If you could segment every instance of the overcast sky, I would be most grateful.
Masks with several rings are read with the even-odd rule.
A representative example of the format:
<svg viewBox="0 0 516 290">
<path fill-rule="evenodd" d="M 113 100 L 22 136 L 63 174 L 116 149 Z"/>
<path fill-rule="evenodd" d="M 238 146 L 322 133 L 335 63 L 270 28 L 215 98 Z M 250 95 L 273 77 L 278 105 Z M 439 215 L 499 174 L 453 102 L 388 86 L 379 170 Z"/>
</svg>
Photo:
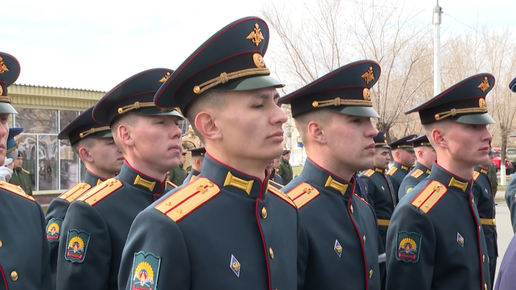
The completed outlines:
<svg viewBox="0 0 516 290">
<path fill-rule="evenodd" d="M 138 1 L 100 0 L 80 1 L 58 0 L 0 0 L 0 50 L 14 55 L 21 63 L 21 75 L 16 83 L 35 85 L 107 91 L 128 77 L 143 70 L 158 67 L 174 69 L 201 44 L 214 33 L 232 21 L 245 16 L 260 15 L 260 8 L 270 0 L 189 0 L 150 0 Z M 516 0 L 483 1 L 479 0 L 442 0 L 438 2 L 443 9 L 443 38 L 454 31 L 471 30 L 478 19 L 497 25 L 509 25 L 516 30 L 516 25 L 513 14 L 516 9 Z M 409 0 L 410 5 L 417 5 L 416 9 L 429 12 L 420 14 L 431 22 L 431 12 L 436 0 Z M 283 2 L 295 13 L 297 0 L 274 0 L 276 4 Z"/>
</svg>

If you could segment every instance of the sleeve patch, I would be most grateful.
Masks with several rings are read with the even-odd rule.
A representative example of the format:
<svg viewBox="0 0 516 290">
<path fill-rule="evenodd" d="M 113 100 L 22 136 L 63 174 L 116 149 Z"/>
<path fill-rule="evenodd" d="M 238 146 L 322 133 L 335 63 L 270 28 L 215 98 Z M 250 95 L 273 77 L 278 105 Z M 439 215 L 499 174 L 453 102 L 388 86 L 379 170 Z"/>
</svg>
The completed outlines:
<svg viewBox="0 0 516 290">
<path fill-rule="evenodd" d="M 158 256 L 150 252 L 146 253 L 141 251 L 134 254 L 133 261 L 133 265 L 131 271 L 131 289 L 148 289 L 152 290 L 157 288 L 157 286 L 159 275 L 161 263 L 161 257 Z"/>
<path fill-rule="evenodd" d="M 419 259 L 421 248 L 422 237 L 419 233 L 413 232 L 401 231 L 397 232 L 396 241 L 397 248 L 396 259 L 403 262 L 410 263 L 417 263 Z"/>
<path fill-rule="evenodd" d="M 96 186 L 90 190 L 86 193 L 80 196 L 77 200 L 86 202 L 88 204 L 93 206 L 94 205 L 120 188 L 123 186 L 122 182 L 115 178 L 111 178 Z"/>
<path fill-rule="evenodd" d="M 90 234 L 84 231 L 74 229 L 70 229 L 67 234 L 67 245 L 65 253 L 65 259 L 73 263 L 82 263 L 85 259 L 90 239 Z"/>
<path fill-rule="evenodd" d="M 286 193 L 299 209 L 300 209 L 311 201 L 316 197 L 319 195 L 319 191 L 315 188 L 309 184 L 305 182 L 302 182 L 294 188 L 288 192 Z"/>
<path fill-rule="evenodd" d="M 59 242 L 60 232 L 63 220 L 59 218 L 51 218 L 48 222 L 46 228 L 46 236 L 49 243 L 55 243 Z"/>
<path fill-rule="evenodd" d="M 181 188 L 156 205 L 154 208 L 163 213 L 176 222 L 177 222 L 192 212 L 206 202 L 215 196 L 220 192 L 220 188 L 210 180 L 206 178 L 200 177 Z"/>
<path fill-rule="evenodd" d="M 71 202 L 75 200 L 88 190 L 91 189 L 91 185 L 82 182 L 75 185 L 71 188 L 65 192 L 61 194 L 58 198 L 65 200 L 71 203 Z"/>
</svg>

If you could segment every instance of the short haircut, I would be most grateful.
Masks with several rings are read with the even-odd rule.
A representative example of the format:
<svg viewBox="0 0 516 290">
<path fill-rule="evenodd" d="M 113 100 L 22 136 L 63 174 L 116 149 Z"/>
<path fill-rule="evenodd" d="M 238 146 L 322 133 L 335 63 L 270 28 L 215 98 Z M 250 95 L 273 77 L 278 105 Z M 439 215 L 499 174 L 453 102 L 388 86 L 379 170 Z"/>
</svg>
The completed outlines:
<svg viewBox="0 0 516 290">
<path fill-rule="evenodd" d="M 121 151 L 122 153 L 126 153 L 120 141 L 118 136 L 117 129 L 121 124 L 133 125 L 135 124 L 137 119 L 136 116 L 138 115 L 131 113 L 127 113 L 125 114 L 117 117 L 110 125 L 111 130 L 114 142 Z"/>
<path fill-rule="evenodd" d="M 72 147 L 76 154 L 77 153 L 79 156 L 79 149 L 82 147 L 84 147 L 88 149 L 91 149 L 95 144 L 95 143 L 92 136 L 88 138 L 82 139 L 75 143 Z"/>
<path fill-rule="evenodd" d="M 219 110 L 224 106 L 225 102 L 225 91 L 209 90 L 200 95 L 195 99 L 191 103 L 187 108 L 186 117 L 191 125 L 195 133 L 200 139 L 203 144 L 204 142 L 204 138 L 198 131 L 195 126 L 195 119 L 198 114 L 206 108 L 210 108 L 215 110 Z"/>
<path fill-rule="evenodd" d="M 294 119 L 295 121 L 296 127 L 300 135 L 302 142 L 306 145 L 308 140 L 307 139 L 308 130 L 307 129 L 308 124 L 312 121 L 316 121 L 324 125 L 328 125 L 331 121 L 333 116 L 329 110 L 320 109 L 314 111 L 308 112 L 295 117 Z"/>
<path fill-rule="evenodd" d="M 436 148 L 436 145 L 432 137 L 432 131 L 435 129 L 440 129 L 444 131 L 447 131 L 451 122 L 453 122 L 454 121 L 447 120 L 443 120 L 441 121 L 428 124 L 424 124 L 423 127 L 425 134 L 428 138 L 429 141 L 434 148 Z"/>
</svg>

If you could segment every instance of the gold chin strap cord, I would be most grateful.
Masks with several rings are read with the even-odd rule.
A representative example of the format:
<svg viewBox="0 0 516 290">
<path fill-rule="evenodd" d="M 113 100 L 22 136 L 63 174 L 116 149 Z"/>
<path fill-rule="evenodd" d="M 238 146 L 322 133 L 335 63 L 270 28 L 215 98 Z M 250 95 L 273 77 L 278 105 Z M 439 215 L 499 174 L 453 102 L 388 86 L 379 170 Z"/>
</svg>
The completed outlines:
<svg viewBox="0 0 516 290">
<path fill-rule="evenodd" d="M 316 108 L 332 106 L 343 106 L 341 105 L 350 106 L 363 106 L 372 107 L 372 101 L 365 100 L 347 99 L 342 99 L 339 97 L 336 98 L 331 100 L 315 101 L 312 102 L 312 106 Z"/>
<path fill-rule="evenodd" d="M 80 133 L 79 132 L 79 136 L 81 139 L 87 136 L 97 132 L 105 131 L 110 130 L 110 127 L 108 126 L 102 126 L 104 127 L 90 128 L 90 129 Z"/>
<path fill-rule="evenodd" d="M 270 75 L 270 70 L 267 68 L 249 68 L 251 69 L 246 69 L 234 72 L 229 73 L 223 72 L 217 77 L 207 81 L 199 85 L 194 86 L 193 91 L 196 94 L 200 94 L 207 90 L 216 86 L 220 84 L 224 84 L 231 80 L 243 77 L 251 76 L 256 75 Z"/>
<path fill-rule="evenodd" d="M 0 102 L 9 103 L 11 103 L 11 98 L 6 96 L 0 96 Z"/>
<path fill-rule="evenodd" d="M 456 109 L 454 108 L 448 111 L 442 112 L 434 115 L 436 121 L 441 120 L 451 116 L 454 116 L 458 114 L 462 114 L 481 113 L 486 113 L 488 112 L 487 108 L 477 107 L 473 108 Z"/>
<path fill-rule="evenodd" d="M 155 107 L 155 104 L 152 102 L 139 102 L 137 101 L 132 104 L 121 107 L 118 108 L 118 114 L 120 115 L 132 110 L 134 110 L 146 107 Z"/>
</svg>

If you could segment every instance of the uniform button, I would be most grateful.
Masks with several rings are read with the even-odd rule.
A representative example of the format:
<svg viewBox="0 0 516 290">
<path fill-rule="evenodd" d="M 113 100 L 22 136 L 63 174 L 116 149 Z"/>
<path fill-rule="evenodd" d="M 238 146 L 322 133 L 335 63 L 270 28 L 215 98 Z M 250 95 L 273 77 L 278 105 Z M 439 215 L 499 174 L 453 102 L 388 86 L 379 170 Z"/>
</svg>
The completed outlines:
<svg viewBox="0 0 516 290">
<path fill-rule="evenodd" d="M 482 261 L 485 262 L 485 255 L 482 256 Z"/>
<path fill-rule="evenodd" d="M 354 209 L 353 211 L 353 206 L 351 204 L 350 209 L 351 213 L 353 213 Z"/>
<path fill-rule="evenodd" d="M 369 278 L 372 278 L 373 274 L 373 270 L 371 269 L 369 272 Z"/>
<path fill-rule="evenodd" d="M 0 249 L 3 245 L 3 243 L 0 239 Z"/>
<path fill-rule="evenodd" d="M 265 207 L 263 207 L 261 211 L 262 218 L 265 219 L 267 216 L 267 211 Z"/>
<path fill-rule="evenodd" d="M 269 255 L 272 260 L 274 257 L 274 253 L 272 248 L 270 246 L 269 251 Z"/>
<path fill-rule="evenodd" d="M 10 277 L 12 281 L 17 281 L 18 279 L 18 273 L 15 271 L 13 271 L 10 273 Z"/>
<path fill-rule="evenodd" d="M 471 201 L 473 205 L 474 203 L 474 199 L 472 197 Z"/>
<path fill-rule="evenodd" d="M 365 245 L 366 241 L 366 237 L 364 234 L 363 238 L 363 242 Z"/>
<path fill-rule="evenodd" d="M 487 288 L 487 283 L 484 284 L 484 289 L 487 290 L 488 286 Z"/>
</svg>

